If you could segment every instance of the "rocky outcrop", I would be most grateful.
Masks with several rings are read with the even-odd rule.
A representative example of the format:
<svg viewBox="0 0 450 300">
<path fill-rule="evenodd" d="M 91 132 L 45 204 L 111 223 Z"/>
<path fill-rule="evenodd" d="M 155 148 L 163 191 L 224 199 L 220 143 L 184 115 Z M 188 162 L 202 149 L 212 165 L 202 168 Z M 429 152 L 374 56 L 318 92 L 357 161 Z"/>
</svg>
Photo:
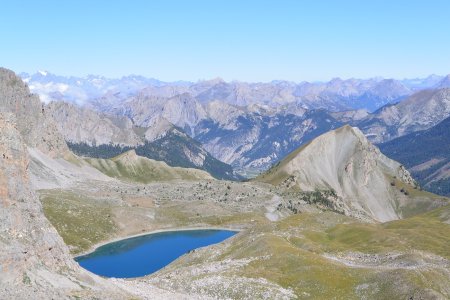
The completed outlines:
<svg viewBox="0 0 450 300">
<path fill-rule="evenodd" d="M 26 84 L 11 71 L 0 67 L 0 112 L 8 112 L 15 115 L 17 128 L 28 147 L 37 148 L 43 152 L 53 157 L 62 156 L 68 149 L 63 137 L 59 134 L 54 121 L 48 114 L 45 109 L 38 96 L 31 94 Z"/>
</svg>

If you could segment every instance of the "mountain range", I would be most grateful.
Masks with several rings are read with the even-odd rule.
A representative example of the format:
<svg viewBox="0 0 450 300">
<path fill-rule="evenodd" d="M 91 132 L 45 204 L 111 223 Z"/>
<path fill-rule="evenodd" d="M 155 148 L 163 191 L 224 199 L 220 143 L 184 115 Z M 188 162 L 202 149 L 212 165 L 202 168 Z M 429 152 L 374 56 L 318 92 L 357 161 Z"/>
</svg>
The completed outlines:
<svg viewBox="0 0 450 300">
<path fill-rule="evenodd" d="M 64 117 L 77 115 L 69 112 L 76 106 L 66 106 L 57 103 L 49 105 L 49 109 L 59 105 L 59 112 L 55 114 L 55 119 L 62 124 L 68 122 L 66 128 L 68 141 L 71 135 L 80 134 L 79 138 L 71 140 L 90 144 L 97 134 L 97 144 L 108 143 L 130 146 L 137 143 L 139 139 L 131 129 L 136 127 L 151 128 L 161 120 L 166 120 L 188 136 L 200 142 L 204 148 L 216 158 L 241 170 L 264 170 L 300 145 L 325 132 L 346 124 L 358 127 L 365 133 L 371 142 L 380 143 L 408 133 L 429 128 L 450 114 L 450 102 L 449 89 L 418 91 L 399 103 L 387 105 L 372 113 L 362 110 L 335 112 L 319 109 L 309 110 L 294 104 L 290 104 L 274 108 L 264 105 L 255 104 L 244 107 L 232 105 L 219 101 L 214 101 L 204 104 L 186 93 L 168 98 L 138 95 L 125 100 L 120 107 L 112 106 L 100 113 L 86 107 L 82 108 L 90 117 L 80 115 L 71 121 L 64 121 Z M 121 135 L 133 140 L 112 138 L 113 132 L 102 132 L 112 123 L 129 128 Z M 91 123 L 90 119 L 95 120 L 87 130 L 74 130 L 69 126 L 70 122 L 85 126 Z M 101 121 L 103 117 L 92 118 L 94 114 L 107 116 L 108 122 Z M 90 140 L 83 139 L 83 132 Z M 105 142 L 100 142 L 105 134 Z"/>
<path fill-rule="evenodd" d="M 327 83 L 296 83 L 281 81 L 266 83 L 256 83 L 226 82 L 219 78 L 195 83 L 183 82 L 167 83 L 135 76 L 124 77 L 120 80 L 110 80 L 103 77 L 90 76 L 86 78 L 62 77 L 43 72 L 33 75 L 21 74 L 32 88 L 39 84 L 50 87 L 57 84 L 74 85 L 85 92 L 86 97 L 77 101 L 69 88 L 62 92 L 59 98 L 76 104 L 66 104 L 62 101 L 54 101 L 47 106 L 72 149 L 80 154 L 108 158 L 134 148 L 147 146 L 147 152 L 136 149 L 137 153 L 155 159 L 162 159 L 171 165 L 205 169 L 219 178 L 238 178 L 227 164 L 231 166 L 244 176 L 253 176 L 265 170 L 301 145 L 326 132 L 347 124 L 360 128 L 372 143 L 383 143 L 409 133 L 430 128 L 450 115 L 450 89 L 446 88 L 449 77 L 433 76 L 424 79 L 396 80 L 376 78 L 368 80 L 345 80 L 335 79 Z M 168 143 L 163 140 L 183 142 L 183 152 L 174 152 L 175 147 L 163 149 Z M 163 137 L 157 146 L 153 136 Z M 34 88 L 45 97 L 49 96 L 45 91 Z M 362 93 L 370 105 L 363 105 Z M 224 166 L 212 172 L 212 165 Z M 161 132 L 171 132 L 167 137 Z M 92 86 L 97 92 L 91 94 Z M 369 112 L 371 108 L 377 108 L 374 112 Z"/>
<path fill-rule="evenodd" d="M 363 119 L 369 115 L 363 112 L 327 112 L 319 109 L 307 110 L 293 106 L 292 115 L 299 116 L 320 112 L 325 118 L 334 117 L 337 128 L 313 137 L 256 178 L 246 182 L 216 180 L 203 170 L 174 167 L 139 155 L 140 148 L 176 136 L 186 141 L 187 145 L 198 143 L 182 128 L 161 116 L 151 118 L 147 127 L 139 127 L 126 115 L 109 115 L 61 102 L 44 105 L 11 70 L 0 69 L 0 183 L 0 262 L 2 269 L 0 280 L 0 298 L 11 299 L 35 298 L 170 299 L 246 298 L 293 299 L 306 296 L 313 298 L 378 298 L 382 299 L 447 298 L 450 294 L 448 240 L 450 230 L 448 199 L 421 190 L 404 166 L 381 153 L 357 127 L 338 125 L 337 121 Z M 240 230 L 235 236 L 221 243 L 191 251 L 152 275 L 128 280 L 99 277 L 81 268 L 71 257 L 97 247 L 101 243 L 159 230 L 178 228 L 208 228 L 213 227 Z M 74 141 L 77 147 L 87 147 L 88 151 L 99 151 L 102 146 L 111 151 L 126 151 L 111 158 L 82 157 L 72 152 Z M 269 107 L 249 105 L 244 112 L 257 120 L 282 113 Z M 184 150 L 173 140 L 169 140 L 155 152 Z M 245 126 L 231 122 L 220 126 Z M 207 115 L 212 116 L 214 110 L 206 109 Z M 231 111 L 239 107 L 228 104 Z"/>
<path fill-rule="evenodd" d="M 34 74 L 21 73 L 21 76 L 33 92 L 40 94 L 43 101 L 47 103 L 53 100 L 62 100 L 79 104 L 93 103 L 99 109 L 112 106 L 138 93 L 148 96 L 167 98 L 186 93 L 197 99 L 202 104 L 216 100 L 238 106 L 247 106 L 253 104 L 264 104 L 272 106 L 278 106 L 293 103 L 308 109 L 327 109 L 332 111 L 356 109 L 365 109 L 372 111 L 386 104 L 398 101 L 418 90 L 445 86 L 445 77 L 433 75 L 422 79 L 407 79 L 401 80 L 377 78 L 365 79 L 345 79 L 335 78 L 328 82 L 304 82 L 298 83 L 279 80 L 266 83 L 250 83 L 237 81 L 227 82 L 220 78 L 195 82 L 178 81 L 174 82 L 164 82 L 154 79 L 136 75 L 126 76 L 119 79 L 109 79 L 102 76 L 72 77 L 58 76 L 45 71 L 41 71 Z"/>
</svg>

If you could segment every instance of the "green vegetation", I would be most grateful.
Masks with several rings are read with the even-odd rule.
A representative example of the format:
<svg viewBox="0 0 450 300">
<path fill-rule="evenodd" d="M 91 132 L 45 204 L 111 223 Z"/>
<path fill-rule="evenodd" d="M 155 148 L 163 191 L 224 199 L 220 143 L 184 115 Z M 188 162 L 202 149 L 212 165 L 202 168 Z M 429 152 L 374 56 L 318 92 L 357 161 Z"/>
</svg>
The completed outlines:
<svg viewBox="0 0 450 300">
<path fill-rule="evenodd" d="M 31 280 L 29 276 L 28 276 L 26 272 L 24 272 L 22 278 L 22 282 L 27 285 L 30 285 L 31 284 Z"/>
<path fill-rule="evenodd" d="M 291 288 L 301 297 L 316 299 L 360 299 L 364 297 L 374 299 L 407 299 L 417 292 L 421 292 L 430 287 L 440 290 L 446 297 L 450 296 L 449 291 L 445 287 L 448 283 L 443 270 L 439 268 L 439 262 L 432 268 L 407 269 L 400 266 L 383 268 L 380 262 L 370 267 L 370 262 L 365 266 L 364 259 L 358 260 L 359 255 L 369 255 L 370 259 L 381 259 L 390 253 L 402 253 L 401 260 L 407 263 L 422 260 L 420 253 L 430 253 L 449 259 L 450 231 L 450 224 L 446 223 L 450 218 L 450 205 L 415 217 L 382 224 L 374 224 L 360 223 L 348 217 L 330 212 L 315 214 L 302 213 L 282 220 L 273 226 L 263 225 L 258 226 L 237 236 L 219 259 L 261 257 L 267 258 L 255 260 L 235 275 L 258 278 L 263 277 L 284 287 Z M 362 263 L 361 267 L 349 267 L 341 262 L 328 259 L 323 255 L 344 255 L 355 252 L 357 262 Z"/>
<path fill-rule="evenodd" d="M 320 206 L 321 207 L 327 208 L 337 212 L 339 211 L 337 205 L 337 201 L 338 197 L 335 191 L 333 190 L 317 190 L 317 189 L 313 192 L 302 192 L 301 195 L 300 199 L 310 204 L 315 204 Z"/>
<path fill-rule="evenodd" d="M 209 174 L 200 170 L 175 167 L 171 167 L 163 162 L 151 160 L 143 157 L 139 157 L 132 153 L 126 153 L 111 159 L 100 159 L 86 158 L 85 161 L 103 173 L 111 177 L 117 178 L 122 180 L 143 183 L 148 183 L 154 181 L 172 180 L 177 179 L 189 180 L 209 178 Z"/>
<path fill-rule="evenodd" d="M 68 147 L 76 154 L 81 156 L 85 156 L 95 158 L 101 158 L 105 159 L 114 157 L 119 155 L 131 149 L 131 147 L 124 147 L 117 145 L 108 145 L 104 144 L 97 146 L 91 146 L 85 143 L 75 143 L 67 142 Z"/>
<path fill-rule="evenodd" d="M 220 161 L 211 156 L 210 154 L 203 150 L 201 144 L 188 136 L 175 133 L 169 134 L 151 143 L 147 142 L 143 145 L 136 148 L 136 153 L 141 156 L 166 162 L 169 166 L 176 166 L 180 167 L 202 169 L 206 171 L 216 178 L 219 179 L 235 180 L 240 179 L 240 176 L 234 174 L 234 172 L 231 166 Z M 186 156 L 190 152 L 192 157 L 204 158 L 204 160 L 201 167 L 200 167 L 193 162 L 191 157 Z"/>
<path fill-rule="evenodd" d="M 107 239 L 113 235 L 117 229 L 112 217 L 112 209 L 105 204 L 97 203 L 96 201 L 72 192 L 63 190 L 46 190 L 39 192 L 45 215 L 63 238 L 64 242 L 71 247 L 71 253 L 78 253 L 87 250 L 95 244 Z"/>
</svg>

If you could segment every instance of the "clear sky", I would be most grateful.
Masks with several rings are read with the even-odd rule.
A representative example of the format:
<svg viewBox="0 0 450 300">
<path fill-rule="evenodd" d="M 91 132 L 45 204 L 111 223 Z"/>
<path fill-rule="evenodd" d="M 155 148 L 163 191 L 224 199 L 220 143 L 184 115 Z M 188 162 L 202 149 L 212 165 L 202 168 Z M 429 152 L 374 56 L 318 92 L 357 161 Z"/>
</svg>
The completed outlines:
<svg viewBox="0 0 450 300">
<path fill-rule="evenodd" d="M 188 80 L 207 79 L 219 76 L 227 80 L 266 81 L 281 79 L 300 81 L 328 80 L 334 77 L 351 78 L 364 78 L 378 76 L 399 78 L 425 76 L 434 73 L 443 75 L 450 73 L 450 1 L 362 0 L 347 1 L 291 0 L 256 1 L 246 0 L 54 0 L 0 0 L 0 65 L 16 71 L 34 72 L 38 70 L 47 70 L 57 74 L 83 76 L 89 74 L 97 74 L 115 78 L 132 73 L 165 80 Z"/>
</svg>

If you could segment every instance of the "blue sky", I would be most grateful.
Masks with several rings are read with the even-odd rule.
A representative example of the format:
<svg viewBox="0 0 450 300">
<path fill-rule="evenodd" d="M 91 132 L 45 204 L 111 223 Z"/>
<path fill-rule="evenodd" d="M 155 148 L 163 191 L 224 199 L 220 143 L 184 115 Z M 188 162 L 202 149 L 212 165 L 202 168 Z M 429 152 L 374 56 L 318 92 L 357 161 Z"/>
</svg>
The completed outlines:
<svg viewBox="0 0 450 300">
<path fill-rule="evenodd" d="M 450 73 L 450 1 L 361 0 L 357 1 L 281 0 L 276 1 L 214 0 L 156 0 L 150 1 L 52 0 L 0 0 L 0 65 L 18 72 L 44 70 L 63 75 L 76 75 L 97 74 L 114 77 L 131 74 L 137 74 L 165 80 L 190 80 L 207 79 L 219 76 L 227 80 L 266 81 L 277 79 L 300 81 L 328 80 L 334 77 L 348 78 L 352 77 L 363 78 L 378 76 L 399 78 L 425 76 L 434 73 L 443 75 Z"/>
</svg>

